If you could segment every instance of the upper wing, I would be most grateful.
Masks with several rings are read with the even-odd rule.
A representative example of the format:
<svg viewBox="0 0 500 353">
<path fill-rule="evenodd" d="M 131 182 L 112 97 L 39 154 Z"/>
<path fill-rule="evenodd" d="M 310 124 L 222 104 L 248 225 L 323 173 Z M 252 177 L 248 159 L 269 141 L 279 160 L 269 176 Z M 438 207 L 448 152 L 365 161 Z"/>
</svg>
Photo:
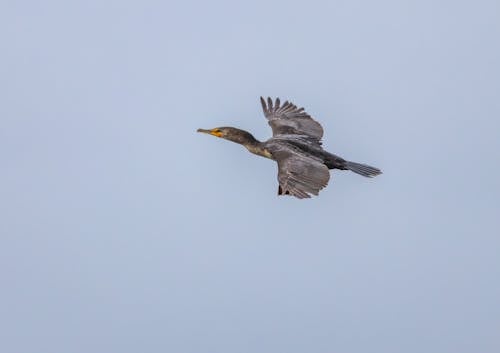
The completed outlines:
<svg viewBox="0 0 500 353">
<path fill-rule="evenodd" d="M 281 193 L 293 195 L 298 198 L 309 198 L 310 194 L 317 195 L 321 189 L 327 186 L 330 176 L 328 168 L 322 163 L 316 159 L 295 153 L 291 151 L 282 150 L 273 153 L 273 156 L 276 160 L 278 164 L 278 179 Z"/>
<path fill-rule="evenodd" d="M 303 110 L 305 108 L 298 108 L 293 104 L 287 101 L 282 105 L 280 105 L 280 101 L 277 97 L 274 103 L 271 98 L 267 98 L 267 105 L 265 99 L 261 97 L 260 98 L 264 114 L 269 121 L 269 125 L 272 126 L 273 136 L 284 135 L 305 135 L 320 141 L 323 135 L 323 130 L 322 126 Z"/>
</svg>

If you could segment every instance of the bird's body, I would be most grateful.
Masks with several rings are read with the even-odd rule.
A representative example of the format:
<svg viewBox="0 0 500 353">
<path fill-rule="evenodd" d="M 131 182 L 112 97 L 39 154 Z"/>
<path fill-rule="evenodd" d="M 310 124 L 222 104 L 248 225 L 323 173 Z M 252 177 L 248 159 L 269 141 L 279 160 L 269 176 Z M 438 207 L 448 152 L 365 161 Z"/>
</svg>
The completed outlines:
<svg viewBox="0 0 500 353">
<path fill-rule="evenodd" d="M 279 185 L 278 194 L 290 195 L 300 198 L 308 198 L 311 194 L 316 195 L 327 185 L 330 176 L 329 169 L 349 170 L 366 177 L 372 177 L 382 173 L 379 169 L 366 165 L 348 161 L 324 150 L 320 142 L 324 132 L 321 125 L 304 112 L 303 108 L 298 108 L 291 103 L 286 102 L 281 106 L 278 98 L 274 103 L 269 97 L 267 103 L 261 96 L 261 101 L 264 113 L 273 131 L 273 137 L 263 142 L 259 141 L 246 131 L 231 127 L 221 127 L 208 130 L 198 128 L 198 132 L 203 132 L 241 144 L 254 154 L 274 160 L 278 163 L 278 177 Z"/>
</svg>

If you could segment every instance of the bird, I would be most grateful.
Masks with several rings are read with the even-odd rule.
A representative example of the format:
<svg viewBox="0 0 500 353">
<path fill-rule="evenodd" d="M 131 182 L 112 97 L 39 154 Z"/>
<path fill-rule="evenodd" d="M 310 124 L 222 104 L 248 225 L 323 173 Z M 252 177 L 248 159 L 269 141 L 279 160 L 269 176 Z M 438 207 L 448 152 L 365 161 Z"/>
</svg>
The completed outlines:
<svg viewBox="0 0 500 353">
<path fill-rule="evenodd" d="M 313 195 L 317 196 L 321 190 L 327 186 L 330 178 L 330 170 L 336 169 L 341 170 L 348 170 L 365 177 L 371 178 L 382 173 L 380 169 L 364 164 L 352 162 L 342 158 L 323 149 L 322 145 L 323 127 L 302 108 L 298 108 L 293 102 L 285 101 L 282 105 L 278 97 L 273 101 L 269 96 L 266 100 L 260 97 L 262 107 L 264 115 L 272 129 L 272 137 L 265 141 L 258 141 L 250 132 L 233 127 L 218 127 L 210 129 L 198 129 L 197 132 L 204 133 L 243 145 L 251 153 L 276 161 L 278 166 L 278 195 L 289 195 L 301 199 L 309 198 Z"/>
</svg>

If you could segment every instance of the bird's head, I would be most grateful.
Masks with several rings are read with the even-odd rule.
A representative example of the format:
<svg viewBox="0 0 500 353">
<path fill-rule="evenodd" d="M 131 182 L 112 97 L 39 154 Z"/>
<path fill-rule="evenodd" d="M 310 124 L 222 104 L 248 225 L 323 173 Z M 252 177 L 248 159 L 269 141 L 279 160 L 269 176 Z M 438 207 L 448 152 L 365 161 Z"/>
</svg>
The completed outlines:
<svg viewBox="0 0 500 353">
<path fill-rule="evenodd" d="M 251 134 L 246 131 L 239 129 L 231 127 L 218 127 L 211 129 L 198 129 L 197 132 L 205 133 L 221 138 L 235 142 L 243 145 L 258 142 Z"/>
</svg>

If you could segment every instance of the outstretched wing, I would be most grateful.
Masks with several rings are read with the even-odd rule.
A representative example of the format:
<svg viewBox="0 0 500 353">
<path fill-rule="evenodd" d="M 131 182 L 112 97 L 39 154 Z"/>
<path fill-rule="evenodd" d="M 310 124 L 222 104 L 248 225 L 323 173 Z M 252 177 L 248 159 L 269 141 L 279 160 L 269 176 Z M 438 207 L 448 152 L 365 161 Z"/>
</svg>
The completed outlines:
<svg viewBox="0 0 500 353">
<path fill-rule="evenodd" d="M 280 105 L 280 101 L 277 97 L 274 103 L 271 98 L 267 98 L 267 104 L 264 98 L 260 97 L 261 102 L 265 117 L 269 120 L 269 124 L 272 129 L 274 138 L 281 135 L 300 135 L 309 137 L 319 141 L 323 135 L 323 130 L 322 126 L 303 110 L 305 108 L 297 108 L 297 106 L 287 101 L 282 105 Z"/>
<path fill-rule="evenodd" d="M 272 153 L 278 164 L 278 180 L 281 194 L 289 194 L 298 198 L 308 198 L 312 195 L 318 195 L 320 190 L 327 186 L 330 176 L 328 168 L 322 163 L 316 159 L 295 153 L 292 151 L 283 150 Z"/>
</svg>

